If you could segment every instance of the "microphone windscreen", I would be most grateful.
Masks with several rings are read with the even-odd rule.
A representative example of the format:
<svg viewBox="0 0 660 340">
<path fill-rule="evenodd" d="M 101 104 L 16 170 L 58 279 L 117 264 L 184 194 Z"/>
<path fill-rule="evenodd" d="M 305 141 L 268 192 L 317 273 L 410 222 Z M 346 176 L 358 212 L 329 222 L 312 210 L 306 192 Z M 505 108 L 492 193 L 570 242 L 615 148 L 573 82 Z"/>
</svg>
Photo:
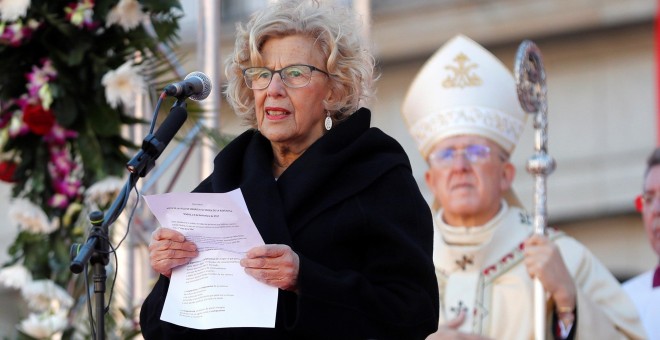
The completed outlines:
<svg viewBox="0 0 660 340">
<path fill-rule="evenodd" d="M 209 95 L 212 89 L 211 81 L 207 75 L 199 71 L 195 71 L 187 75 L 184 80 L 187 80 L 194 84 L 195 88 L 194 94 L 189 97 L 192 100 L 200 101 L 206 99 Z M 199 86 L 200 88 L 196 88 Z"/>
</svg>

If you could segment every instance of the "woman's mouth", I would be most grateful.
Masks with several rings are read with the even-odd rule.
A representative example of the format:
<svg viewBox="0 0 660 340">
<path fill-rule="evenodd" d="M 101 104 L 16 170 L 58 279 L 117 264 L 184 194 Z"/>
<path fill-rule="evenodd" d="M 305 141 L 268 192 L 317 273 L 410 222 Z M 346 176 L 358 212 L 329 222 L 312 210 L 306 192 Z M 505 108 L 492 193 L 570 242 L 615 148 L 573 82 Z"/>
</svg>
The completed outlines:
<svg viewBox="0 0 660 340">
<path fill-rule="evenodd" d="M 287 110 L 282 108 L 276 108 L 270 107 L 272 108 L 266 108 L 265 110 L 266 116 L 268 119 L 275 120 L 282 119 L 289 115 L 290 115 L 290 111 Z"/>
</svg>

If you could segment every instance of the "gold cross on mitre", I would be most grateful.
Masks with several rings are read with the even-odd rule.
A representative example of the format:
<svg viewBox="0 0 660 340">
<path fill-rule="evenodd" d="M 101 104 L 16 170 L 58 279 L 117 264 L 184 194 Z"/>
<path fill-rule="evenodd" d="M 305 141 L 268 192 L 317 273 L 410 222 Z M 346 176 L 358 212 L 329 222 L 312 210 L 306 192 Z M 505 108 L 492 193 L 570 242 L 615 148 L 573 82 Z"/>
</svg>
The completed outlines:
<svg viewBox="0 0 660 340">
<path fill-rule="evenodd" d="M 470 59 L 465 54 L 461 52 L 453 60 L 457 63 L 454 65 L 446 65 L 445 69 L 449 70 L 452 75 L 448 75 L 443 82 L 443 86 L 446 88 L 457 87 L 461 89 L 470 86 L 478 86 L 482 84 L 482 79 L 477 75 L 470 72 L 479 66 L 475 63 L 469 63 Z"/>
</svg>

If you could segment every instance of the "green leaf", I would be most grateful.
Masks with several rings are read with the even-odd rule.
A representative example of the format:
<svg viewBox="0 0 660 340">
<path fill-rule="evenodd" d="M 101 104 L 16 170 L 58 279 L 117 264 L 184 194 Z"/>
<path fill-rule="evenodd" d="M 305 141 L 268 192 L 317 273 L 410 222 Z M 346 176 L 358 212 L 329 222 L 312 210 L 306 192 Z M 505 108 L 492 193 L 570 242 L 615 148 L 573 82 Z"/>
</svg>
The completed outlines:
<svg viewBox="0 0 660 340">
<path fill-rule="evenodd" d="M 44 80 L 48 82 L 53 100 L 51 108 L 56 116 L 58 124 L 69 130 L 77 131 L 77 136 L 61 145 L 30 133 L 10 137 L 2 147 L 5 154 L 18 163 L 16 175 L 17 182 L 12 185 L 11 196 L 28 199 L 41 208 L 50 219 L 63 218 L 64 209 L 50 207 L 47 202 L 56 191 L 51 176 L 54 168 L 50 162 L 50 149 L 61 148 L 67 150 L 75 161 L 81 162 L 82 170 L 69 174 L 71 180 L 81 180 L 86 187 L 109 175 L 121 176 L 126 173 L 125 164 L 129 157 L 124 153 L 136 151 L 136 145 L 119 134 L 126 125 L 149 123 L 120 108 L 114 109 L 108 105 L 105 96 L 105 88 L 101 83 L 103 76 L 140 52 L 144 59 L 142 63 L 149 72 L 151 89 L 163 87 L 162 81 L 171 82 L 180 78 L 158 48 L 161 44 L 173 50 L 178 40 L 179 22 L 183 12 L 179 0 L 139 0 L 154 26 L 155 36 L 151 36 L 142 26 L 126 32 L 118 25 L 106 25 L 107 14 L 120 0 L 95 0 L 92 17 L 98 24 L 97 28 L 77 27 L 65 15 L 65 6 L 81 2 L 74 0 L 32 0 L 25 18 L 39 21 L 39 27 L 26 39 L 15 45 L 0 44 L 0 101 L 9 102 L 29 96 L 28 89 L 29 75 L 42 66 L 45 60 L 50 60 L 56 76 Z M 70 260 L 68 254 L 70 243 L 81 242 L 88 229 L 86 218 L 69 214 L 65 225 L 50 235 L 39 235 L 20 231 L 9 248 L 9 263 L 23 263 L 30 271 L 35 279 L 50 278 L 69 290 L 76 301 L 84 301 L 85 288 L 82 283 L 82 275 L 73 276 L 68 268 Z M 71 199 L 71 204 L 82 204 L 83 192 Z M 3 106 L 3 115 L 20 109 L 17 104 L 8 108 Z M 115 337 L 124 338 L 135 332 L 114 333 Z M 84 304 L 77 303 L 74 309 L 84 308 Z M 29 339 L 25 334 L 18 334 L 19 339 Z M 72 333 L 70 326 L 66 331 L 65 338 Z M 38 103 L 39 99 L 33 96 L 30 101 Z M 108 326 L 116 321 L 109 317 Z"/>
<path fill-rule="evenodd" d="M 38 13 L 45 22 L 46 25 L 50 28 L 54 28 L 56 32 L 64 36 L 71 37 L 76 36 L 76 31 L 75 27 L 65 21 L 62 17 L 58 16 L 59 13 L 52 13 L 45 6 L 37 9 Z"/>
<path fill-rule="evenodd" d="M 78 111 L 75 98 L 71 96 L 62 96 L 55 101 L 53 105 L 53 110 L 59 124 L 67 128 L 72 126 L 76 120 L 78 116 Z"/>
<path fill-rule="evenodd" d="M 91 131 L 87 131 L 86 133 L 81 133 L 77 140 L 77 147 L 80 153 L 83 163 L 84 171 L 94 178 L 103 178 L 103 161 L 101 147 Z"/>
<path fill-rule="evenodd" d="M 102 136 L 109 136 L 118 135 L 120 128 L 120 121 L 118 113 L 114 110 L 107 106 L 103 105 L 99 105 L 94 111 L 96 111 L 86 116 L 88 120 L 88 125 L 97 135 Z"/>
<path fill-rule="evenodd" d="M 143 5 L 145 10 L 149 12 L 156 13 L 168 13 L 175 8 L 182 12 L 182 8 L 179 0 L 141 0 L 142 5 Z"/>
<path fill-rule="evenodd" d="M 76 66 L 81 64 L 86 54 L 91 48 L 91 43 L 83 41 L 75 44 L 73 48 L 69 50 L 67 61 L 68 66 Z"/>
</svg>

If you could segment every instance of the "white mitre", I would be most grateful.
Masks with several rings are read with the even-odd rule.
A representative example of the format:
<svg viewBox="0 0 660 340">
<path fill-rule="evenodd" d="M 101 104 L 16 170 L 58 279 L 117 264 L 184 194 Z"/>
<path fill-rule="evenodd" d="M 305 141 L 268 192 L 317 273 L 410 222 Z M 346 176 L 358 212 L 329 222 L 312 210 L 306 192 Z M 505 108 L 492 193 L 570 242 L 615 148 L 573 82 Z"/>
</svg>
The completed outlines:
<svg viewBox="0 0 660 340">
<path fill-rule="evenodd" d="M 414 79 L 403 102 L 402 111 L 403 116 L 422 156 L 426 159 L 435 144 L 445 138 L 458 135 L 479 135 L 494 141 L 510 154 L 514 149 L 525 125 L 526 115 L 519 104 L 515 81 L 510 71 L 494 55 L 472 40 L 462 35 L 457 35 L 442 46 L 425 64 Z"/>
</svg>

